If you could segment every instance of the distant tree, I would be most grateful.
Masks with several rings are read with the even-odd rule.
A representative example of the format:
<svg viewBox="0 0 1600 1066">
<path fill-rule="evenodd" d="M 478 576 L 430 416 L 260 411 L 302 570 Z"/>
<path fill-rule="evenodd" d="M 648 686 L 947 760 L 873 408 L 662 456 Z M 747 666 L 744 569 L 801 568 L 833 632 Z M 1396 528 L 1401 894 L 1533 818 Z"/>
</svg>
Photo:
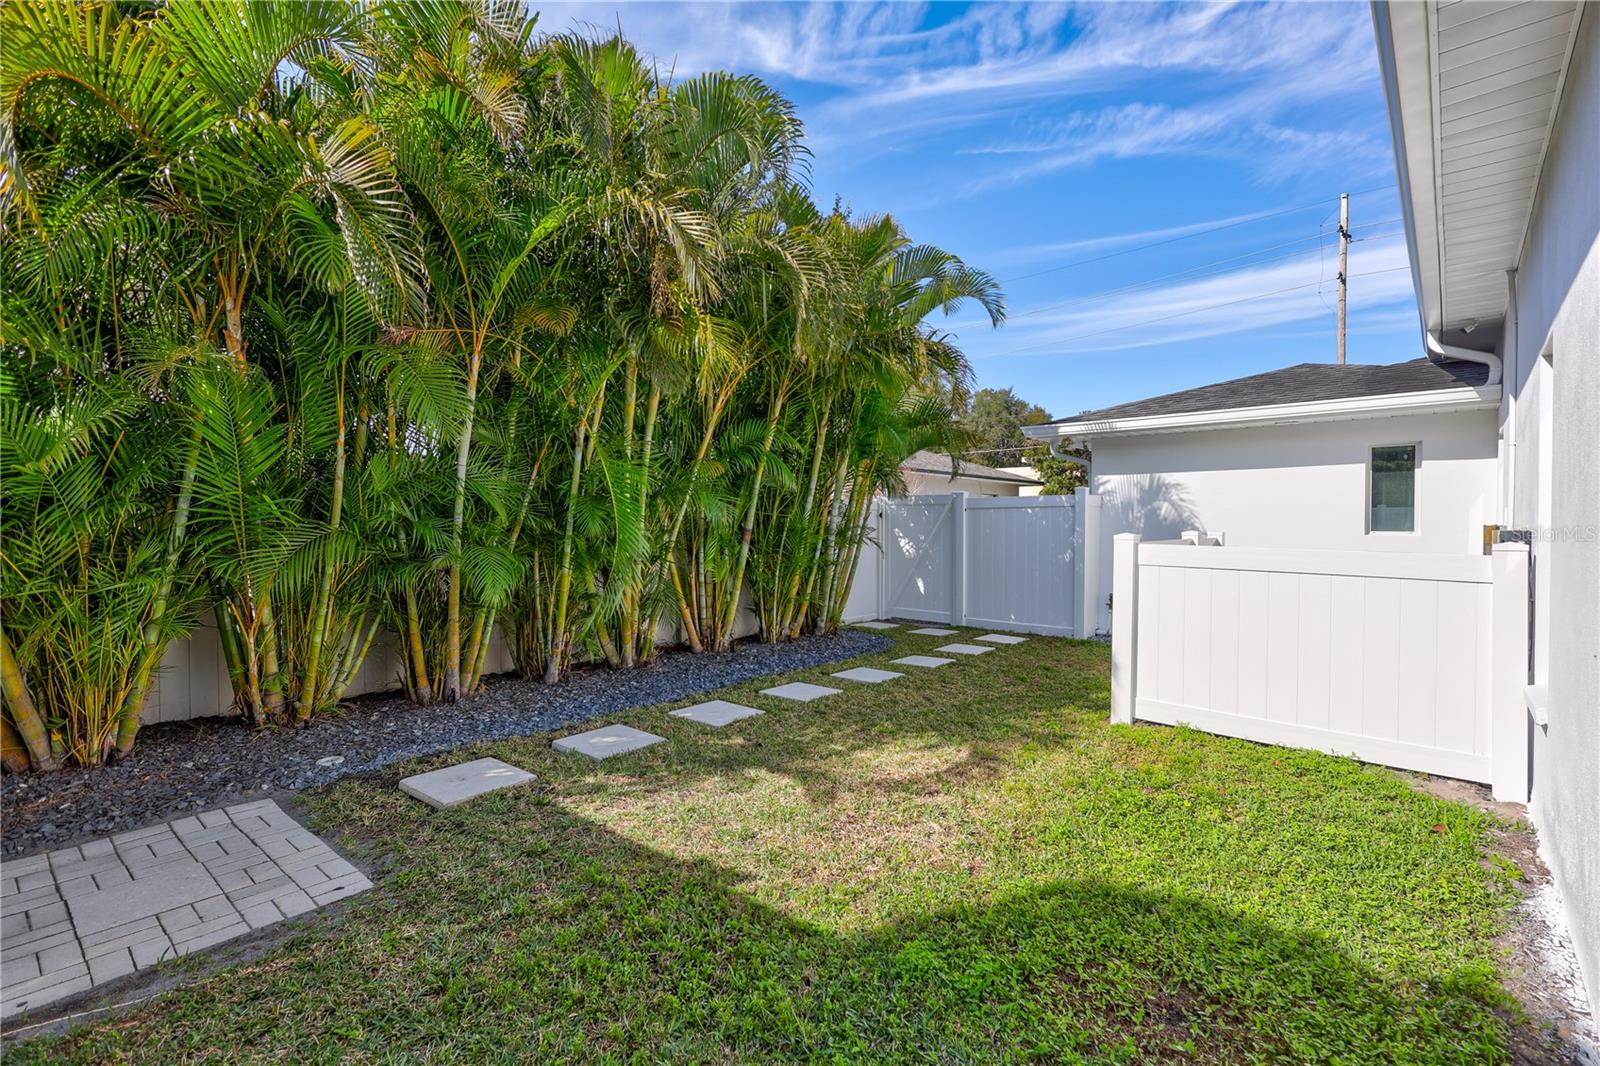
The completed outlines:
<svg viewBox="0 0 1600 1066">
<path fill-rule="evenodd" d="M 969 456 L 972 461 L 996 467 L 1020 465 L 1030 442 L 1023 432 L 1023 426 L 1037 425 L 1050 421 L 1050 415 L 1046 410 L 1019 397 L 1010 388 L 978 390 L 971 398 L 960 418 L 961 426 L 975 438 Z"/>
<path fill-rule="evenodd" d="M 1027 448 L 1023 460 L 1034 469 L 1038 478 L 1044 483 L 1041 493 L 1045 495 L 1070 495 L 1077 487 L 1087 484 L 1087 467 L 1069 460 L 1057 457 L 1046 444 L 1040 443 Z M 1088 461 L 1088 451 L 1083 449 L 1068 449 L 1069 453 Z"/>
</svg>

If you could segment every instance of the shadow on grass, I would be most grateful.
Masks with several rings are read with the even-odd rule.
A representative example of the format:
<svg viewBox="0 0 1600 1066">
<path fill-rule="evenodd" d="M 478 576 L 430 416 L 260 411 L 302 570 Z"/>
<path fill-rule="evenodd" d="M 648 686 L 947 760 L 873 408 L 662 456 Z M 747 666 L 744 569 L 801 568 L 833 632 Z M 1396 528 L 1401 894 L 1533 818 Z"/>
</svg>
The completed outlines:
<svg viewBox="0 0 1600 1066">
<path fill-rule="evenodd" d="M 332 1062 L 351 1057 L 439 1060 L 848 1061 L 988 1062 L 1022 1058 L 1058 1062 L 1244 1061 L 1480 1062 L 1503 1056 L 1494 984 L 1478 974 L 1380 975 L 1321 938 L 1250 920 L 1198 900 L 1093 881 L 1053 881 L 981 906 L 956 905 L 852 934 L 801 921 L 741 890 L 739 873 L 705 860 L 684 861 L 634 842 L 529 793 L 490 800 L 471 815 L 425 816 L 380 794 L 360 797 L 368 829 L 392 829 L 405 842 L 384 887 L 351 905 L 341 925 L 312 932 L 257 963 L 223 973 L 117 1023 L 13 1050 L 17 1062 L 128 1056 L 147 1061 L 268 1059 Z"/>
</svg>

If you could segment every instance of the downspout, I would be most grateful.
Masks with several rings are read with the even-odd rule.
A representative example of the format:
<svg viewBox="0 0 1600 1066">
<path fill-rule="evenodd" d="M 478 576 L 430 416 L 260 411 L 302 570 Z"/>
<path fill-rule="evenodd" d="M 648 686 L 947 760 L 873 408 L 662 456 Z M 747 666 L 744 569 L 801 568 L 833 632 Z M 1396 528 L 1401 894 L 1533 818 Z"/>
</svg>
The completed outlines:
<svg viewBox="0 0 1600 1066">
<path fill-rule="evenodd" d="M 1485 365 L 1490 370 L 1484 387 L 1499 385 L 1501 380 L 1501 359 L 1493 354 L 1444 344 L 1439 341 L 1435 331 L 1425 331 L 1425 341 L 1429 351 L 1439 356 L 1469 361 Z"/>
<path fill-rule="evenodd" d="M 1506 475 L 1502 482 L 1502 490 L 1505 495 L 1501 509 L 1501 524 L 1509 527 L 1515 525 L 1515 499 L 1516 495 L 1518 426 L 1516 385 L 1520 378 L 1520 341 L 1518 313 L 1517 271 L 1512 268 L 1506 272 L 1508 303 L 1506 333 L 1502 346 L 1510 362 L 1509 380 L 1504 388 L 1504 399 L 1507 448 L 1507 464 Z"/>
</svg>

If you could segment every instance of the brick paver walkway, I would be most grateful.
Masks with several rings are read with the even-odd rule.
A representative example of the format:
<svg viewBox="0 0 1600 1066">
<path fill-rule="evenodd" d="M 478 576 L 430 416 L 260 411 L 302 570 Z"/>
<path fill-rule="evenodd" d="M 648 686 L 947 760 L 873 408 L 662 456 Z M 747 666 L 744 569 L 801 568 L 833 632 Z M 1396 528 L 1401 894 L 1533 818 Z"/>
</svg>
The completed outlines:
<svg viewBox="0 0 1600 1066">
<path fill-rule="evenodd" d="M 208 947 L 371 887 L 365 876 L 271 801 L 258 801 L 202 813 L 61 850 L 6 862 L 0 872 L 0 1017 L 8 1018 L 178 956 Z"/>
</svg>

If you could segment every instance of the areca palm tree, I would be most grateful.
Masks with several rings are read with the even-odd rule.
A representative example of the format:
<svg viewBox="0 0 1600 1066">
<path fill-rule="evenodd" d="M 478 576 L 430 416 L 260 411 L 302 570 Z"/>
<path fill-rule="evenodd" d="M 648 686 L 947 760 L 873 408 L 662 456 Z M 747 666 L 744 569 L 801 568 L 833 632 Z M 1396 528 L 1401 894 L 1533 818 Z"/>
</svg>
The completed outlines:
<svg viewBox="0 0 1600 1066">
<path fill-rule="evenodd" d="M 40 3 L 5 7 L 5 55 L 0 65 L 0 147 L 5 151 L 4 222 L 10 235 L 26 238 L 22 255 L 32 298 L 63 316 L 69 306 L 109 325 L 108 357 L 114 367 L 131 362 L 130 344 L 142 330 L 203 363 L 210 345 L 225 352 L 241 384 L 233 399 L 249 395 L 248 329 L 252 292 L 271 264 L 323 287 L 353 286 L 386 311 L 398 313 L 418 295 L 405 236 L 406 206 L 387 174 L 387 152 L 352 106 L 327 107 L 327 94 L 354 95 L 352 56 L 363 35 L 364 10 L 340 3 L 269 6 L 234 0 L 206 0 L 130 14 L 113 4 Z M 154 584 L 152 616 L 160 620 L 189 527 L 192 493 L 209 445 L 229 436 L 237 447 L 247 442 L 250 426 L 223 428 L 196 418 L 181 465 L 164 480 L 174 494 L 163 578 Z M 151 625 L 139 671 L 146 681 L 129 688 L 116 744 L 124 753 L 133 744 L 147 681 L 165 643 L 160 625 Z M 271 613 L 248 580 L 222 591 L 251 632 Z M 94 294 L 83 292 L 83 280 L 100 268 L 114 281 Z M 249 576 L 246 559 L 219 561 L 219 573 Z M 304 87 L 314 81 L 325 101 L 314 108 Z M 288 63 L 304 73 L 293 86 L 281 77 Z M 222 401 L 215 389 L 195 395 Z M 262 653 L 271 673 L 273 651 Z"/>
<path fill-rule="evenodd" d="M 7 763 L 93 762 L 133 746 L 145 698 L 167 644 L 210 606 L 239 709 L 249 722 L 308 722 L 344 697 L 384 625 L 400 638 L 402 684 L 419 703 L 477 692 L 502 625 L 520 670 L 552 682 L 585 657 L 626 669 L 651 660 L 665 619 L 695 651 L 729 648 L 751 602 L 767 640 L 835 626 L 859 556 L 871 494 L 893 483 L 901 456 L 950 432 L 939 396 L 966 381 L 965 359 L 924 320 L 969 298 L 1003 315 L 993 281 L 939 250 L 912 245 L 892 220 L 820 213 L 803 183 L 806 155 L 793 106 L 757 79 L 714 72 L 674 84 L 619 38 L 540 37 L 519 1 L 194 0 L 169 6 L 50 0 L 0 10 L 0 263 L 8 280 L 0 334 L 5 440 L 0 661 Z"/>
</svg>

